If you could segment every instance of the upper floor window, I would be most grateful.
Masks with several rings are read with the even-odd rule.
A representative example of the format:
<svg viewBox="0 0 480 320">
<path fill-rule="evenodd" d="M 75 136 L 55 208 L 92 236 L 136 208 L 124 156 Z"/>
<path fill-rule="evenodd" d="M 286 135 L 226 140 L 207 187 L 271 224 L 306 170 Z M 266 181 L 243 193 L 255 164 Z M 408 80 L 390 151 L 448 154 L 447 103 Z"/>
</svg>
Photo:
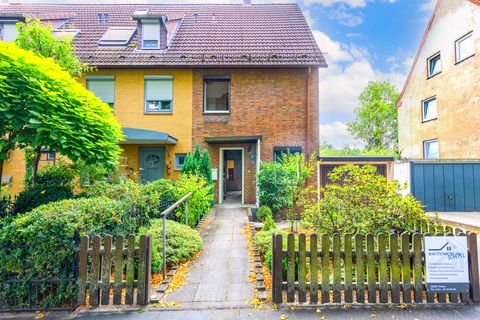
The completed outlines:
<svg viewBox="0 0 480 320">
<path fill-rule="evenodd" d="M 438 117 L 437 110 L 437 106 L 436 97 L 432 97 L 422 102 L 422 120 L 423 122 L 435 119 Z"/>
<path fill-rule="evenodd" d="M 145 76 L 145 113 L 171 113 L 173 110 L 173 76 Z"/>
<path fill-rule="evenodd" d="M 160 20 L 156 19 L 142 19 L 142 49 L 160 49 Z"/>
<path fill-rule="evenodd" d="M 441 72 L 442 67 L 441 64 L 441 55 L 442 54 L 438 53 L 428 59 L 427 61 L 427 65 L 428 71 L 427 73 L 429 78 L 432 77 Z"/>
<path fill-rule="evenodd" d="M 301 154 L 301 147 L 274 147 L 274 161 L 277 162 L 281 161 L 285 154 Z"/>
<path fill-rule="evenodd" d="M 433 140 L 424 141 L 424 158 L 427 159 L 438 159 L 439 157 L 439 147 L 438 140 L 435 139 Z"/>
<path fill-rule="evenodd" d="M 5 42 L 14 42 L 17 37 L 18 33 L 17 32 L 16 25 L 14 22 L 8 23 L 0 23 L 0 40 L 4 41 Z"/>
<path fill-rule="evenodd" d="M 230 110 L 230 79 L 223 77 L 209 77 L 204 79 L 204 111 L 207 113 L 228 113 Z"/>
<path fill-rule="evenodd" d="M 87 89 L 91 91 L 99 98 L 105 103 L 109 104 L 112 108 L 114 107 L 115 85 L 115 81 L 114 76 L 87 76 Z"/>
<path fill-rule="evenodd" d="M 475 53 L 473 31 L 472 31 L 456 41 L 455 43 L 456 59 L 456 63 L 460 62 L 474 55 Z"/>
</svg>

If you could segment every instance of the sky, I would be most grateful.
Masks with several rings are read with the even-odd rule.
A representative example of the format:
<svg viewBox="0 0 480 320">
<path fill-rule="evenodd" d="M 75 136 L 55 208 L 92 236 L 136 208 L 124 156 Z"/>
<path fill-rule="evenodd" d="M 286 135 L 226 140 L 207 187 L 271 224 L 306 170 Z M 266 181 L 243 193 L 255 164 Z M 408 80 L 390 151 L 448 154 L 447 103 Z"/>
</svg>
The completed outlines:
<svg viewBox="0 0 480 320">
<path fill-rule="evenodd" d="M 358 97 L 369 81 L 389 80 L 400 92 L 435 4 L 437 0 L 252 0 L 253 3 L 294 2 L 298 3 L 311 27 L 314 36 L 321 50 L 325 53 L 329 68 L 320 70 L 320 141 L 329 143 L 338 148 L 347 145 L 361 147 L 362 143 L 354 139 L 347 131 L 347 123 L 355 119 L 354 110 L 359 106 Z M 242 3 L 243 0 L 121 0 L 117 3 L 236 3 Z M 116 1 L 108 0 L 30 0 L 26 1 L 14 0 L 18 2 L 91 3 L 111 3 Z"/>
</svg>

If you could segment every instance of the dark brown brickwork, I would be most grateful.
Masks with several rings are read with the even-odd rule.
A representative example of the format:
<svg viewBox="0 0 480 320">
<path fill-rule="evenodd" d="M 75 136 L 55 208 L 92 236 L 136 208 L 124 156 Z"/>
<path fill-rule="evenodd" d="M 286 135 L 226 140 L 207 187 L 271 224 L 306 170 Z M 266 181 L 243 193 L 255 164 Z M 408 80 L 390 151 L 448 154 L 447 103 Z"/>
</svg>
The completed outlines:
<svg viewBox="0 0 480 320">
<path fill-rule="evenodd" d="M 199 143 L 204 147 L 208 147 L 212 158 L 212 168 L 218 168 L 219 154 L 220 145 L 209 145 L 203 141 L 205 137 L 246 136 L 262 136 L 261 145 L 261 161 L 273 161 L 273 147 L 278 146 L 301 147 L 303 153 L 310 152 L 318 152 L 319 146 L 319 125 L 318 118 L 319 114 L 318 97 L 318 69 L 312 69 L 311 81 L 310 138 L 310 150 L 306 151 L 307 122 L 307 90 L 308 68 L 296 69 L 200 69 L 194 70 L 193 77 L 193 143 Z M 229 116 L 205 114 L 203 110 L 204 89 L 203 84 L 203 77 L 212 75 L 231 76 L 230 101 L 230 112 Z M 231 143 L 224 147 L 245 147 L 245 203 L 254 204 L 256 200 L 255 187 L 255 163 L 251 161 L 247 151 L 248 145 Z M 256 144 L 251 144 L 252 149 L 256 151 Z M 218 197 L 218 181 L 216 187 L 216 193 Z"/>
</svg>

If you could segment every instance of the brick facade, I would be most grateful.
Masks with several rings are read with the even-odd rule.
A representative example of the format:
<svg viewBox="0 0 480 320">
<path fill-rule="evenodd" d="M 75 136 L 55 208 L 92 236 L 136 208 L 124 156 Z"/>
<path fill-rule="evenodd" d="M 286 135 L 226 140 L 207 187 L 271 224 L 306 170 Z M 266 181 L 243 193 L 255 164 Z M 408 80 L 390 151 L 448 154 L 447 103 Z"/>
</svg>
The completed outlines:
<svg viewBox="0 0 480 320">
<path fill-rule="evenodd" d="M 256 162 L 251 160 L 248 150 L 249 145 L 252 152 L 256 152 L 256 143 L 249 144 L 231 143 L 223 145 L 205 143 L 204 137 L 261 136 L 261 161 L 272 161 L 274 147 L 301 147 L 303 153 L 318 152 L 319 146 L 319 125 L 318 118 L 319 114 L 318 97 L 318 69 L 312 69 L 311 73 L 310 100 L 311 100 L 309 126 L 307 126 L 307 92 L 308 68 L 290 69 L 197 69 L 193 71 L 193 144 L 199 143 L 208 149 L 212 158 L 212 168 L 219 168 L 219 151 L 221 147 L 244 147 L 245 166 L 244 170 L 245 180 L 244 200 L 246 204 L 255 204 L 256 200 Z M 203 80 L 205 76 L 229 76 L 231 80 L 230 89 L 230 111 L 229 115 L 205 114 L 203 110 L 204 92 Z M 310 145 L 307 151 L 307 127 L 310 127 L 309 137 Z M 216 198 L 218 198 L 218 180 L 216 186 Z"/>
</svg>

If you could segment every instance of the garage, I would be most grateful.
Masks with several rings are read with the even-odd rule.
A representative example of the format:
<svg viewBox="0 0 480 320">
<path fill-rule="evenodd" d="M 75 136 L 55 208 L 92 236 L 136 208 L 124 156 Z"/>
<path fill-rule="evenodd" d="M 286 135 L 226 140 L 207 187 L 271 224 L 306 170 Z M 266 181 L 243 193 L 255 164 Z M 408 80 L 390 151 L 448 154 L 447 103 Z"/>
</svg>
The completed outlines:
<svg viewBox="0 0 480 320">
<path fill-rule="evenodd" d="M 451 211 L 480 211 L 480 162 L 450 162 L 443 161 L 439 162 L 411 162 L 411 192 L 417 199 L 423 203 L 427 211 L 436 211 L 440 212 Z"/>
</svg>

